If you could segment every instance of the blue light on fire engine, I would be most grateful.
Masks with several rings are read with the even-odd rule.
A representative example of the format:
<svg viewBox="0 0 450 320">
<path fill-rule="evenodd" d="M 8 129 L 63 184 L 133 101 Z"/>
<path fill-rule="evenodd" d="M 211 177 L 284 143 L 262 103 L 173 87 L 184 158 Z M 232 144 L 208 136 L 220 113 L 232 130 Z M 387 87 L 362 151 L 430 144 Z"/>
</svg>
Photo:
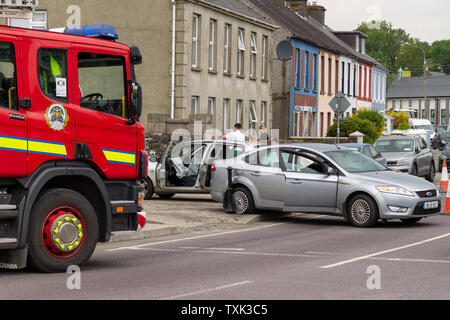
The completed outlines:
<svg viewBox="0 0 450 320">
<path fill-rule="evenodd" d="M 110 25 L 104 24 L 97 24 L 95 25 L 86 25 L 79 28 L 66 28 L 64 33 L 69 34 L 82 36 L 102 38 L 110 40 L 114 40 L 119 39 L 118 33 L 114 27 Z"/>
</svg>

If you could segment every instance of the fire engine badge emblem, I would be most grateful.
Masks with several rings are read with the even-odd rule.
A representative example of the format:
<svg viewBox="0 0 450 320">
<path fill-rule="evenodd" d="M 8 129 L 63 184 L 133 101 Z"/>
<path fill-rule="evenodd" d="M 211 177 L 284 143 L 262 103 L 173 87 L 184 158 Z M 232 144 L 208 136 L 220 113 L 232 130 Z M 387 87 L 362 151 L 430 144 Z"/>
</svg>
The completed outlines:
<svg viewBox="0 0 450 320">
<path fill-rule="evenodd" d="M 56 131 L 60 131 L 64 129 L 67 125 L 69 120 L 69 115 L 68 117 L 67 111 L 62 105 L 58 104 L 54 104 L 47 108 L 47 109 L 45 113 L 45 118 L 47 123 L 50 128 Z"/>
</svg>

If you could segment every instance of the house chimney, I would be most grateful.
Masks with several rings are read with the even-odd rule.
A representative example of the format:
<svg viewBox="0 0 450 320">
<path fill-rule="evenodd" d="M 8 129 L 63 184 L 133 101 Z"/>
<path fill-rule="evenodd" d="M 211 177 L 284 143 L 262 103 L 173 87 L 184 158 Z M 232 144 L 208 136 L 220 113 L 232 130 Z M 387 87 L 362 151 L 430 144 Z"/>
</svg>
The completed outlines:
<svg viewBox="0 0 450 320">
<path fill-rule="evenodd" d="M 302 16 L 306 16 L 307 14 L 307 0 L 286 0 L 285 2 L 286 6 L 295 12 L 301 15 Z"/>
<path fill-rule="evenodd" d="M 318 5 L 317 2 L 314 1 L 312 4 L 307 7 L 309 14 L 312 18 L 319 22 L 320 24 L 325 25 L 325 14 L 326 10 L 325 7 Z"/>
</svg>

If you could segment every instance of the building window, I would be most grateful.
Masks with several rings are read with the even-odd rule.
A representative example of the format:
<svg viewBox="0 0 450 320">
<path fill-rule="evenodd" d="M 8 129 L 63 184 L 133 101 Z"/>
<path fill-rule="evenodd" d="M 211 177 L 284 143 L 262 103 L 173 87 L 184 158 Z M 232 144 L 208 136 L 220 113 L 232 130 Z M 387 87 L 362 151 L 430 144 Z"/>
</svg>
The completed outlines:
<svg viewBox="0 0 450 320">
<path fill-rule="evenodd" d="M 255 101 L 250 101 L 249 110 L 249 129 L 254 130 L 256 129 L 256 124 L 258 121 L 256 109 Z"/>
<path fill-rule="evenodd" d="M 305 51 L 304 58 L 304 64 L 305 68 L 304 69 L 303 78 L 304 88 L 307 89 L 309 88 L 309 79 L 310 61 L 310 55 L 308 51 Z"/>
<path fill-rule="evenodd" d="M 239 28 L 238 33 L 238 49 L 237 68 L 237 74 L 240 76 L 244 76 L 244 68 L 245 48 L 245 37 L 244 30 Z"/>
<path fill-rule="evenodd" d="M 328 60 L 328 94 L 331 95 L 332 95 L 332 60 L 330 57 Z"/>
<path fill-rule="evenodd" d="M 348 63 L 348 67 L 347 80 L 348 84 L 347 82 L 347 95 L 350 96 L 351 94 L 351 65 L 352 64 Z"/>
<path fill-rule="evenodd" d="M 266 123 L 267 107 L 267 103 L 263 101 L 261 104 L 261 124 L 266 127 Z"/>
<path fill-rule="evenodd" d="M 199 97 L 197 96 L 192 96 L 191 101 L 191 113 L 194 114 L 198 114 L 199 112 Z"/>
<path fill-rule="evenodd" d="M 237 100 L 236 105 L 236 123 L 242 124 L 242 113 L 243 109 L 242 107 L 243 101 L 241 100 Z"/>
<path fill-rule="evenodd" d="M 210 28 L 209 33 L 210 31 L 209 40 L 209 70 L 211 71 L 215 71 L 216 69 L 217 54 L 216 56 L 217 49 L 217 42 L 216 44 L 217 35 L 216 31 L 217 27 L 217 21 L 212 19 L 210 21 Z"/>
<path fill-rule="evenodd" d="M 267 36 L 263 36 L 262 39 L 262 79 L 264 80 L 268 80 L 268 38 Z"/>
<path fill-rule="evenodd" d="M 296 88 L 300 88 L 301 84 L 300 83 L 300 79 L 301 69 L 300 71 L 301 65 L 301 56 L 300 51 L 299 49 L 295 49 L 295 68 L 294 72 L 295 80 L 295 86 Z"/>
<path fill-rule="evenodd" d="M 8 19 L 8 25 L 14 27 L 26 28 L 30 29 L 41 30 L 47 30 L 47 11 L 34 11 L 32 19 Z"/>
<path fill-rule="evenodd" d="M 320 137 L 323 137 L 324 135 L 324 114 L 322 111 L 320 114 Z"/>
<path fill-rule="evenodd" d="M 225 132 L 229 127 L 229 108 L 230 100 L 228 99 L 224 99 L 223 102 L 223 132 Z"/>
<path fill-rule="evenodd" d="M 321 94 L 324 94 L 325 92 L 325 57 L 323 56 L 321 56 Z"/>
<path fill-rule="evenodd" d="M 431 109 L 430 112 L 430 121 L 434 126 L 435 122 L 435 109 Z"/>
<path fill-rule="evenodd" d="M 353 97 L 356 97 L 356 85 L 357 71 L 356 66 L 354 66 L 353 71 Z"/>
<path fill-rule="evenodd" d="M 250 50 L 250 78 L 254 79 L 256 78 L 257 58 L 257 46 L 256 33 L 251 33 L 251 38 L 250 36 L 251 43 Z"/>
<path fill-rule="evenodd" d="M 441 109 L 441 125 L 446 125 L 446 109 Z"/>
<path fill-rule="evenodd" d="M 342 71 L 341 78 L 341 92 L 345 94 L 345 72 L 346 74 L 345 62 L 341 62 Z"/>
<path fill-rule="evenodd" d="M 215 111 L 215 98 L 210 98 L 212 97 L 208 98 L 208 114 L 210 115 L 214 115 Z"/>
<path fill-rule="evenodd" d="M 231 33 L 232 29 L 231 25 L 227 24 L 225 25 L 224 42 L 224 73 L 231 73 L 231 56 L 230 52 L 231 48 Z"/>
<path fill-rule="evenodd" d="M 192 66 L 193 68 L 197 68 L 199 67 L 200 55 L 200 16 L 198 15 L 194 15 L 193 17 L 193 21 L 192 42 Z"/>
<path fill-rule="evenodd" d="M 313 90 L 316 91 L 318 90 L 317 77 L 316 78 L 317 65 L 318 61 L 317 58 L 317 54 L 314 54 L 313 57 L 313 65 L 312 76 L 312 80 Z"/>
</svg>

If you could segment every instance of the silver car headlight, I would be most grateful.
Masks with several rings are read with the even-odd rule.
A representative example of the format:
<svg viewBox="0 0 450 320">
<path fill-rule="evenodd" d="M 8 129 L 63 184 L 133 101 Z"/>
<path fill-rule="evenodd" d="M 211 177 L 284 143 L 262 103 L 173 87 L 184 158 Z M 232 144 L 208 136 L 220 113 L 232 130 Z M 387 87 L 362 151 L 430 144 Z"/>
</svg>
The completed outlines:
<svg viewBox="0 0 450 320">
<path fill-rule="evenodd" d="M 413 198 L 414 194 L 412 192 L 402 187 L 390 186 L 379 186 L 381 187 L 376 187 L 377 190 L 383 193 L 387 193 L 400 195 L 407 196 L 412 196 Z"/>
</svg>

